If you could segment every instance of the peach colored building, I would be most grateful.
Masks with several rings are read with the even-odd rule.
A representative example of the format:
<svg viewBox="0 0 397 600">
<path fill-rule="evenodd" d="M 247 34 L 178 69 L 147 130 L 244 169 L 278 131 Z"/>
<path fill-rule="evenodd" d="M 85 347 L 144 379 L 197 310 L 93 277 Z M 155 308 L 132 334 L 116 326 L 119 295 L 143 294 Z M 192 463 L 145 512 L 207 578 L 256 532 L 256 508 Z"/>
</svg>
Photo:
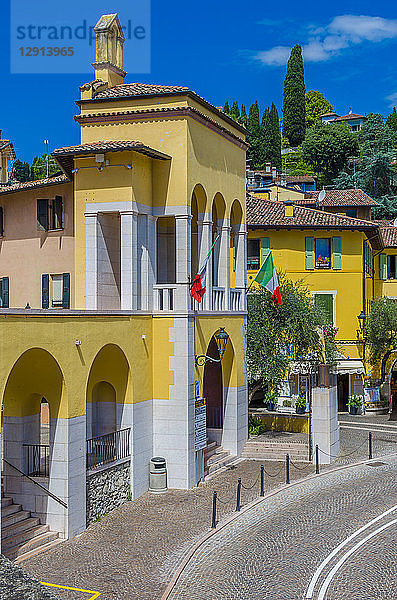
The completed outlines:
<svg viewBox="0 0 397 600">
<path fill-rule="evenodd" d="M 73 184 L 63 175 L 44 180 L 22 183 L 0 187 L 0 212 L 3 216 L 0 234 L 0 302 L 2 307 L 23 308 L 28 304 L 32 308 L 73 308 L 74 270 L 74 245 Z"/>
</svg>

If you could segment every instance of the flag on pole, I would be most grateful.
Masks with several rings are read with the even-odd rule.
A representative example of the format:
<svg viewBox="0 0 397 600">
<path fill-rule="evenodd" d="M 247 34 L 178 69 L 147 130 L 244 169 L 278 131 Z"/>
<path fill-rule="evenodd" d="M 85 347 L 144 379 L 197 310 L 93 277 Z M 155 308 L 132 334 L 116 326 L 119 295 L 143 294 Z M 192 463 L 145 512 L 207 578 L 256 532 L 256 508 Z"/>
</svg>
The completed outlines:
<svg viewBox="0 0 397 600">
<path fill-rule="evenodd" d="M 272 255 L 272 252 L 270 251 L 257 274 L 253 281 L 255 281 L 270 292 L 275 303 L 282 306 L 282 301 L 280 289 L 277 274 L 276 272 Z"/>
<path fill-rule="evenodd" d="M 208 261 L 215 245 L 217 242 L 220 236 L 217 236 L 211 248 L 195 278 L 193 282 L 192 288 L 191 292 L 193 299 L 200 303 L 205 292 L 206 287 L 207 269 Z"/>
</svg>

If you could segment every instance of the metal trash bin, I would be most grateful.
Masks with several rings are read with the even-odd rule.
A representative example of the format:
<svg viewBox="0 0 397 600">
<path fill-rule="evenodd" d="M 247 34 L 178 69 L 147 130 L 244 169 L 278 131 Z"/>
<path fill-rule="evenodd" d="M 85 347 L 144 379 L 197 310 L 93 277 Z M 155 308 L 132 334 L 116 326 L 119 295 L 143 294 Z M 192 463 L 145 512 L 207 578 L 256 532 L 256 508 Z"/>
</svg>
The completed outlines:
<svg viewBox="0 0 397 600">
<path fill-rule="evenodd" d="M 167 473 L 166 462 L 165 458 L 159 457 L 153 457 L 150 461 L 150 472 L 149 491 L 158 493 L 167 491 Z"/>
</svg>

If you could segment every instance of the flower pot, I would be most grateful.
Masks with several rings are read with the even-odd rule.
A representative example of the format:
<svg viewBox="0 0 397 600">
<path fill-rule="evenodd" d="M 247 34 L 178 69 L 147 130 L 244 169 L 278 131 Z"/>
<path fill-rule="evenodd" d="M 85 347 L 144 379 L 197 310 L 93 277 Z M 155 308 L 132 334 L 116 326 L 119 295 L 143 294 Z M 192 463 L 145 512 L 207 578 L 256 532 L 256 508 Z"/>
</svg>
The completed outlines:
<svg viewBox="0 0 397 600">
<path fill-rule="evenodd" d="M 359 408 L 357 407 L 350 406 L 349 409 L 349 414 L 353 415 L 357 415 L 359 412 Z"/>
<path fill-rule="evenodd" d="M 305 407 L 303 407 L 297 406 L 296 409 L 296 413 L 299 414 L 305 414 L 306 410 L 305 411 Z"/>
<path fill-rule="evenodd" d="M 270 411 L 275 411 L 275 404 L 273 403 L 268 403 L 267 406 L 267 410 Z"/>
</svg>

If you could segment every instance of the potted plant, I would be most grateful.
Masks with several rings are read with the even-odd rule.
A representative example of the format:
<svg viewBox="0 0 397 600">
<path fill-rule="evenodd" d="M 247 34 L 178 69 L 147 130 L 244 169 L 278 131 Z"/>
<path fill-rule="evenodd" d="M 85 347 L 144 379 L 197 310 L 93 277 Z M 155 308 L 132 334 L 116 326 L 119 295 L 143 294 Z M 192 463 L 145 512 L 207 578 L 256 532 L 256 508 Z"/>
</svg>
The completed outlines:
<svg viewBox="0 0 397 600">
<path fill-rule="evenodd" d="M 360 410 L 361 410 L 363 401 L 362 396 L 357 394 L 352 394 L 354 395 L 349 396 L 348 401 L 349 412 L 351 415 L 355 415 L 359 414 Z"/>
<path fill-rule="evenodd" d="M 275 411 L 276 404 L 276 400 L 275 395 L 273 392 L 267 392 L 265 395 L 264 399 L 264 403 L 269 411 Z"/>
<path fill-rule="evenodd" d="M 306 411 L 306 398 L 303 396 L 299 396 L 296 400 L 295 405 L 297 415 L 298 414 L 304 414 Z"/>
</svg>

